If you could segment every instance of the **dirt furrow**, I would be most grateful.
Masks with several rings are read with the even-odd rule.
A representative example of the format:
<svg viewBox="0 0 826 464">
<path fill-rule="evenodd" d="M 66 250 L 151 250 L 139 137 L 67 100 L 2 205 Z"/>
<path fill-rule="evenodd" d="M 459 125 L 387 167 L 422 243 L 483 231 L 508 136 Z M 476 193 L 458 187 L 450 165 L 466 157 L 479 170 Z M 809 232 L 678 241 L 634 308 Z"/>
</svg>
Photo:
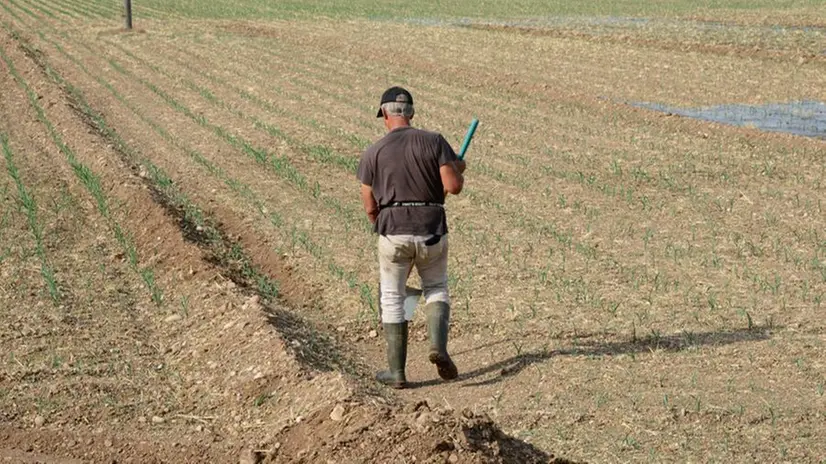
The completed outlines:
<svg viewBox="0 0 826 464">
<path fill-rule="evenodd" d="M 116 240 L 121 246 L 124 254 L 132 270 L 141 276 L 155 303 L 159 305 L 163 297 L 163 289 L 155 282 L 154 271 L 150 265 L 141 266 L 139 252 L 136 248 L 132 238 L 122 227 L 120 223 L 122 212 L 114 206 L 101 181 L 100 177 L 95 170 L 78 158 L 71 144 L 66 142 L 64 137 L 56 129 L 46 113 L 38 101 L 42 97 L 32 90 L 27 81 L 26 73 L 18 73 L 10 59 L 4 53 L 2 57 L 8 66 L 18 85 L 27 95 L 39 121 L 44 125 L 49 135 L 61 154 L 65 157 L 74 174 L 85 188 L 96 204 L 98 212 L 108 224 L 110 229 Z M 36 55 L 36 51 L 30 48 L 24 48 L 28 56 Z"/>
<path fill-rule="evenodd" d="M 215 166 L 201 154 L 206 152 L 187 152 L 192 155 L 199 157 L 200 162 L 209 172 L 218 168 L 220 177 L 232 188 L 239 191 L 242 197 L 252 200 L 255 206 L 252 217 L 261 216 L 265 230 L 250 231 L 250 241 L 247 245 L 251 246 L 262 237 L 271 233 L 272 226 L 281 227 L 281 239 L 276 241 L 266 240 L 268 255 L 273 255 L 273 262 L 288 259 L 285 253 L 289 253 L 297 247 L 308 247 L 309 251 L 319 253 L 318 245 L 312 243 L 312 239 L 303 232 L 296 231 L 295 225 L 290 228 L 284 226 L 281 211 L 295 208 L 299 199 L 292 198 L 285 196 L 283 190 L 276 196 L 272 197 L 281 207 L 271 207 L 272 201 L 266 206 L 258 199 L 258 195 L 245 184 L 225 176 L 226 170 Z M 296 286 L 297 298 L 306 298 L 313 291 L 309 288 L 300 289 Z M 306 262 L 306 258 L 312 259 L 312 256 L 304 258 L 305 264 L 297 267 L 324 272 L 325 268 L 317 268 Z M 222 160 L 218 160 L 229 169 L 237 169 L 244 165 L 237 162 L 227 164 Z M 273 190 L 271 186 L 258 190 L 268 192 Z M 309 304 L 314 307 L 314 303 L 305 300 L 301 304 Z M 290 269 L 295 264 L 286 264 L 285 268 Z M 306 222 L 303 228 L 308 229 Z M 268 206 L 273 213 L 267 211 Z M 285 278 L 289 275 L 281 273 Z M 204 139 L 209 140 L 209 134 Z"/>
<path fill-rule="evenodd" d="M 140 81 L 172 107 L 197 123 L 220 140 L 243 153 L 248 157 L 286 179 L 290 188 L 296 188 L 307 196 L 290 199 L 284 196 L 283 191 L 278 196 L 279 201 L 289 203 L 289 207 L 275 209 L 280 212 L 294 208 L 304 198 L 317 200 L 332 213 L 345 219 L 344 223 L 329 222 L 326 215 L 316 216 L 310 224 L 310 228 L 317 232 L 331 229 L 336 226 L 343 227 L 337 235 L 347 237 L 353 231 L 357 232 L 356 227 L 366 228 L 363 220 L 353 223 L 352 221 L 356 218 L 354 209 L 346 210 L 338 200 L 328 194 L 324 185 L 317 182 L 309 181 L 296 171 L 283 155 L 272 155 L 260 147 L 265 145 L 265 140 L 254 146 L 247 139 L 228 132 L 220 125 L 208 121 L 220 119 L 219 113 L 206 118 L 202 114 L 208 114 L 204 109 L 200 109 L 202 115 L 197 117 L 189 109 L 185 99 L 181 101 L 175 99 L 160 88 L 139 77 Z M 305 235 L 300 241 L 307 243 L 313 255 L 321 251 L 317 246 L 306 241 L 313 238 Z M 341 273 L 342 266 L 330 262 L 331 270 Z M 342 246 L 345 242 L 332 241 L 320 244 L 327 247 L 338 244 Z M 238 162 L 226 167 L 226 170 L 242 168 Z M 266 188 L 258 187 L 249 191 L 267 192 Z M 305 214 L 305 230 L 307 219 Z M 293 238 L 293 246 L 297 239 Z M 110 61 L 115 66 L 119 65 Z"/>
<path fill-rule="evenodd" d="M 149 378 L 162 379 L 165 373 L 154 370 L 160 356 L 149 328 L 148 300 L 107 228 L 107 221 L 97 213 L 95 204 L 58 150 L 27 98 L 13 81 L 10 68 L 4 68 L 4 88 L 9 90 L 2 105 L 4 125 L 16 152 L 26 154 L 15 158 L 22 169 L 34 175 L 40 195 L 58 199 L 53 205 L 42 201 L 40 210 L 47 222 L 44 246 L 60 276 L 62 298 L 55 304 L 44 298 L 34 304 L 24 304 L 19 293 L 22 289 L 13 283 L 8 288 L 11 298 L 4 307 L 9 310 L 10 330 L 3 333 L 4 352 L 16 353 L 3 363 L 4 377 L 9 381 L 22 381 L 8 404 L 16 404 L 7 419 L 31 424 L 38 415 L 52 423 L 80 421 L 65 413 L 68 408 L 88 409 L 106 399 L 114 405 L 132 405 L 122 408 L 88 413 L 89 420 L 117 420 L 135 409 L 164 407 L 175 397 L 166 385 L 158 385 L 154 398 L 140 398 L 139 390 L 130 384 L 136 376 L 149 374 Z M 33 65 L 1 29 L 3 56 L 17 71 L 31 80 L 53 109 L 66 103 L 33 75 Z M 56 394 L 49 394 L 39 385 L 38 380 L 67 375 Z M 113 377 L 125 383 L 121 391 L 113 391 L 104 379 L 97 378 L 98 370 L 105 371 L 108 362 Z M 44 405 L 36 409 L 30 406 L 39 396 Z M 71 343 L 53 345 L 63 337 L 75 340 Z M 115 354 L 108 352 L 113 346 L 122 346 L 122 352 Z M 131 364 L 130 371 L 125 370 L 126 363 Z"/>
<path fill-rule="evenodd" d="M 221 125 L 216 126 L 223 132 L 223 126 L 232 127 L 234 132 L 228 135 L 238 139 L 240 143 L 250 145 L 261 152 L 272 143 L 272 136 L 289 146 L 291 158 L 296 158 L 296 166 L 305 167 L 298 163 L 301 154 L 325 163 L 335 164 L 354 175 L 358 160 L 357 156 L 349 156 L 331 152 L 330 147 L 323 145 L 313 145 L 313 140 L 301 134 L 295 136 L 293 131 L 287 133 L 279 126 L 262 119 L 267 115 L 253 115 L 244 106 L 232 103 L 233 95 L 227 95 L 221 90 L 211 89 L 200 85 L 187 78 L 180 79 L 180 74 L 167 71 L 166 67 L 159 67 L 121 47 L 121 51 L 136 63 L 135 69 L 149 68 L 155 75 L 146 77 L 163 83 L 163 87 L 158 88 L 160 95 L 166 95 L 162 88 L 171 88 L 171 83 L 182 82 L 193 94 L 193 100 L 187 95 L 165 98 L 173 103 L 180 100 L 184 108 L 195 108 L 210 121 L 218 120 Z M 336 206 L 334 214 L 343 214 L 343 218 L 353 225 L 369 231 L 370 225 L 356 205 L 339 202 L 334 202 Z M 316 177 L 310 177 L 307 182 L 319 182 Z M 327 185 L 318 183 L 319 187 L 327 191 Z M 331 198 L 322 198 L 323 202 L 333 202 Z M 211 106 L 205 108 L 203 100 Z M 206 113 L 214 108 L 215 112 Z M 200 94 L 195 98 L 194 93 Z"/>
<path fill-rule="evenodd" d="M 220 405 L 225 416 L 210 420 L 210 431 L 205 432 L 205 437 L 214 432 L 239 436 L 242 432 L 245 439 L 270 436 L 268 424 L 290 423 L 293 418 L 284 412 L 290 410 L 298 414 L 307 414 L 324 405 L 318 398 L 334 401 L 349 391 L 346 381 L 336 381 L 337 374 L 322 374 L 309 384 L 279 337 L 279 324 L 293 324 L 282 328 L 304 337 L 313 335 L 310 328 L 302 335 L 299 319 L 286 317 L 272 307 L 250 300 L 231 286 L 211 264 L 203 259 L 196 245 L 184 241 L 173 218 L 166 216 L 163 207 L 153 202 L 152 193 L 130 165 L 86 130 L 86 123 L 73 114 L 62 97 L 54 97 L 60 103 L 52 108 L 56 113 L 70 111 L 59 118 L 67 140 L 77 147 L 94 147 L 98 157 L 95 161 L 113 187 L 112 194 L 118 196 L 131 213 L 124 221 L 137 230 L 150 231 L 151 235 L 137 234 L 139 245 L 155 247 L 159 278 L 175 287 L 165 314 L 146 314 L 141 309 L 134 312 L 145 317 L 142 324 L 157 331 L 149 343 L 157 354 L 164 353 L 163 360 L 151 362 L 151 370 L 162 383 L 155 386 L 154 391 L 168 394 L 155 396 L 163 405 L 156 408 L 152 402 L 135 402 L 129 411 L 133 418 L 154 414 L 160 417 L 168 415 L 172 423 L 179 422 L 178 416 L 206 417 Z M 277 404 L 268 400 L 273 389 L 288 387 L 298 382 L 305 383 L 304 394 L 279 398 Z M 165 429 L 154 422 L 146 424 L 146 429 Z M 261 359 L 252 352 L 268 353 L 267 359 Z M 49 83 L 39 82 L 38 89 L 50 88 Z M 78 156 L 85 156 L 87 151 L 78 150 Z M 254 369 L 245 370 L 252 360 Z M 250 409 L 253 401 L 261 407 Z M 31 74 L 33 81 L 43 81 Z M 198 385 L 211 385 L 207 390 Z M 155 236 L 165 237 L 161 243 Z M 113 329 L 112 334 L 122 333 Z"/>
</svg>

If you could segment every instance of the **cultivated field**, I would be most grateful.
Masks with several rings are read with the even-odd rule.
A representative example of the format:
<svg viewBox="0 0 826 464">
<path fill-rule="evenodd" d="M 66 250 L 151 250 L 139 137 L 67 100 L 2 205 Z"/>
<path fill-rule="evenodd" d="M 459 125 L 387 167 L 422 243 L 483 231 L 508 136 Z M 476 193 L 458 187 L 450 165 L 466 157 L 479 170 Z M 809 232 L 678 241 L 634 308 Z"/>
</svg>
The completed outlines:
<svg viewBox="0 0 826 464">
<path fill-rule="evenodd" d="M 673 108 L 826 100 L 826 6 L 816 0 L 632 1 L 405 2 L 134 0 L 136 31 L 123 32 L 119 0 L 0 0 L 0 462 L 428 462 L 642 462 L 826 462 L 826 136 L 809 138 L 694 120 L 641 107 L 641 103 Z M 408 367 L 409 390 L 389 392 L 372 382 L 373 371 L 384 366 L 384 343 L 376 312 L 376 242 L 360 203 L 355 171 L 361 151 L 384 133 L 375 108 L 382 90 L 397 83 L 410 89 L 418 105 L 414 125 L 442 132 L 457 148 L 471 117 L 482 121 L 469 153 L 466 189 L 447 204 L 451 240 L 450 281 L 454 303 L 451 348 L 462 375 L 457 382 L 442 384 L 427 361 L 423 314 L 415 316 Z M 797 118 L 819 129 L 812 113 Z"/>
</svg>

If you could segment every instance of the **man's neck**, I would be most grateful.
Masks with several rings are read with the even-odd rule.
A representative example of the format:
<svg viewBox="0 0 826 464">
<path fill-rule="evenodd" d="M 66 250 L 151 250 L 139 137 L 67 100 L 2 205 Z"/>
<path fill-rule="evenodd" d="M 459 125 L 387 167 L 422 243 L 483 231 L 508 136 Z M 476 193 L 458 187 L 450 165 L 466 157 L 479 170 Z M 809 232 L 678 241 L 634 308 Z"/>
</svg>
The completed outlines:
<svg viewBox="0 0 826 464">
<path fill-rule="evenodd" d="M 388 121 L 387 128 L 387 132 L 391 132 L 397 129 L 411 127 L 410 123 L 408 120 L 401 118 L 392 118 Z"/>
</svg>

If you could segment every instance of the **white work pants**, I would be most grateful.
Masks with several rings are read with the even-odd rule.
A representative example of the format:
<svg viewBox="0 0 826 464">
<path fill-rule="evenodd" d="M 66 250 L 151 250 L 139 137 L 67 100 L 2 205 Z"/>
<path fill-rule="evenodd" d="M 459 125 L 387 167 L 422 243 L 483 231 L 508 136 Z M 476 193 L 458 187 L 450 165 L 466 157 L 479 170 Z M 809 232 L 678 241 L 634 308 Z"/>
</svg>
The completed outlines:
<svg viewBox="0 0 826 464">
<path fill-rule="evenodd" d="M 401 323 L 405 321 L 404 301 L 406 296 L 406 283 L 412 267 L 415 266 L 422 282 L 422 290 L 426 303 L 439 302 L 450 303 L 448 287 L 447 265 L 448 261 L 448 240 L 447 235 L 442 236 L 438 242 L 429 246 L 424 244 L 434 236 L 391 235 L 378 237 L 378 251 L 380 270 L 381 302 L 381 318 L 383 323 Z"/>
</svg>

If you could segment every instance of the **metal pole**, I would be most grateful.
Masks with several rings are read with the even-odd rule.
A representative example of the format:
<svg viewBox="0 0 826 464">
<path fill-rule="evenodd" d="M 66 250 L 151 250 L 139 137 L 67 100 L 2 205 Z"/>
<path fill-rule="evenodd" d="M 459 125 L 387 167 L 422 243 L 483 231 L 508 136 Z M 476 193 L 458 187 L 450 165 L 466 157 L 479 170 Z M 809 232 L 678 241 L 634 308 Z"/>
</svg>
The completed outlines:
<svg viewBox="0 0 826 464">
<path fill-rule="evenodd" d="M 124 0 L 125 16 L 125 28 L 131 30 L 132 28 L 132 11 L 131 0 Z"/>
</svg>

